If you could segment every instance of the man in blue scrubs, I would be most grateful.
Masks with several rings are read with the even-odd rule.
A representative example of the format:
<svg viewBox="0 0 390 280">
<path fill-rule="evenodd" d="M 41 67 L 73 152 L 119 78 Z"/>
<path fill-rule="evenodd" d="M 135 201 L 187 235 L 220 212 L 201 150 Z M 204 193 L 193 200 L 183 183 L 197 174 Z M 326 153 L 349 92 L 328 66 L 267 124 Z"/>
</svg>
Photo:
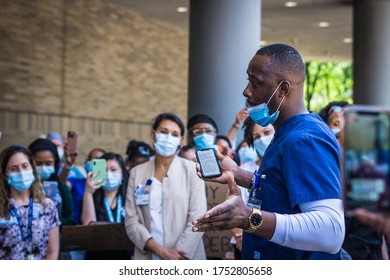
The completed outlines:
<svg viewBox="0 0 390 280">
<path fill-rule="evenodd" d="M 240 169 L 230 158 L 218 154 L 223 172 L 222 176 L 211 180 L 217 182 L 228 183 L 230 192 L 225 202 L 209 210 L 205 215 L 194 220 L 194 231 L 224 230 L 235 228 L 244 228 L 242 259 L 340 259 L 340 251 L 345 231 L 339 167 L 341 156 L 340 148 L 334 135 L 328 126 L 315 114 L 307 111 L 304 102 L 304 83 L 306 76 L 305 67 L 299 52 L 290 46 L 282 44 L 275 44 L 260 48 L 250 62 L 247 69 L 248 83 L 242 94 L 247 98 L 249 117 L 261 127 L 273 123 L 276 133 L 265 153 L 259 170 L 254 174 Z M 237 184 L 252 189 L 247 203 L 242 200 Z"/>
</svg>

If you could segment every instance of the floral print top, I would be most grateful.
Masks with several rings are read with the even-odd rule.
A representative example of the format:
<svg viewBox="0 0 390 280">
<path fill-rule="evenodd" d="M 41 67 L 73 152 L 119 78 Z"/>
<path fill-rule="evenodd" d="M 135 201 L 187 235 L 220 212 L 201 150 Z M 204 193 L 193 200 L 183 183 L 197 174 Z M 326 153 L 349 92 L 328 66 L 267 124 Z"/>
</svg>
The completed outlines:
<svg viewBox="0 0 390 280">
<path fill-rule="evenodd" d="M 39 203 L 34 202 L 33 207 L 32 237 L 32 241 L 22 239 L 21 231 L 17 219 L 12 216 L 8 221 L 4 217 L 0 217 L 0 259 L 13 260 L 23 260 L 28 259 L 29 252 L 29 248 L 32 247 L 31 251 L 34 259 L 45 259 L 48 247 L 49 233 L 51 229 L 59 226 L 60 222 L 58 216 L 58 212 L 55 204 L 50 198 L 44 198 L 43 203 L 46 207 Z M 23 224 L 25 234 L 27 235 L 28 221 L 28 213 L 29 205 L 24 206 L 15 206 L 21 219 Z"/>
</svg>

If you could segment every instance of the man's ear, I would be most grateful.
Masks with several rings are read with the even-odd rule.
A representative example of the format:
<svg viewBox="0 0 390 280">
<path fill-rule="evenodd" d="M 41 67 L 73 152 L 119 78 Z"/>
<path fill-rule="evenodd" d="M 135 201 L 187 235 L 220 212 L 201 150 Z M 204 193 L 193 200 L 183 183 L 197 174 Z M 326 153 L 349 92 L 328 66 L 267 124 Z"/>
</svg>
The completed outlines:
<svg viewBox="0 0 390 280">
<path fill-rule="evenodd" d="M 291 89 L 291 83 L 289 81 L 285 80 L 284 79 L 281 83 L 281 84 L 279 88 L 280 96 L 281 98 L 286 97 L 289 93 Z"/>
</svg>

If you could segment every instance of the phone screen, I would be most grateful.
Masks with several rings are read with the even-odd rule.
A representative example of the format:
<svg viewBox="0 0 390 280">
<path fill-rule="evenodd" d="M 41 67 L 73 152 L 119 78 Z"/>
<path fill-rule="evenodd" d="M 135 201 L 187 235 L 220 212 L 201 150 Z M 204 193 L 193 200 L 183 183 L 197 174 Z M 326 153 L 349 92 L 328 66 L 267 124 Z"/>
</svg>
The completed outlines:
<svg viewBox="0 0 390 280">
<path fill-rule="evenodd" d="M 59 192 L 58 186 L 58 182 L 54 181 L 44 181 L 43 184 L 43 189 L 47 197 L 51 198 L 52 200 L 56 200 L 58 192 Z"/>
<path fill-rule="evenodd" d="M 222 173 L 217 159 L 215 154 L 215 150 L 212 148 L 208 149 L 202 150 L 197 150 L 196 152 L 197 160 L 200 165 L 201 173 L 204 178 L 217 177 L 221 175 Z"/>
<path fill-rule="evenodd" d="M 73 131 L 69 131 L 68 133 L 67 142 L 68 147 L 69 145 L 70 153 L 73 154 L 77 153 L 77 140 L 78 136 L 77 132 Z"/>
<path fill-rule="evenodd" d="M 352 109 L 345 112 L 345 136 L 344 159 L 344 171 L 345 197 L 346 209 L 363 208 L 374 211 L 381 211 L 390 209 L 390 173 L 389 169 L 390 165 L 389 145 L 390 113 L 386 112 L 363 110 L 356 110 Z"/>
</svg>

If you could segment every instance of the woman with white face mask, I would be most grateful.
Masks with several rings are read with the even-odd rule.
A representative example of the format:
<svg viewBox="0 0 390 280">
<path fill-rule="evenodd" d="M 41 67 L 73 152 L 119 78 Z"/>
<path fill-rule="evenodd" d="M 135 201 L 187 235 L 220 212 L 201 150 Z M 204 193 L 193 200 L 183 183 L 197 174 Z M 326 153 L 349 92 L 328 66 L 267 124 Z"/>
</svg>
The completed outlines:
<svg viewBox="0 0 390 280">
<path fill-rule="evenodd" d="M 0 259 L 20 260 L 35 259 L 58 259 L 59 253 L 59 227 L 60 223 L 56 207 L 53 201 L 45 197 L 42 188 L 32 155 L 26 148 L 17 146 L 12 146 L 3 150 L 0 155 Z"/>
<path fill-rule="evenodd" d="M 206 257 L 201 233 L 193 233 L 190 220 L 206 211 L 207 207 L 204 182 L 196 175 L 196 163 L 177 156 L 177 152 L 183 140 L 184 126 L 180 118 L 171 113 L 164 113 L 157 116 L 153 125 L 152 136 L 155 153 L 154 159 L 135 167 L 131 170 L 127 198 L 125 223 L 127 234 L 135 246 L 133 259 L 169 259 L 173 260 L 186 259 L 205 259 Z"/>
<path fill-rule="evenodd" d="M 102 155 L 99 159 L 104 159 L 106 162 L 106 178 L 99 180 L 95 180 L 95 177 L 99 174 L 88 173 L 82 204 L 81 220 L 82 224 L 87 225 L 96 222 L 122 223 L 124 221 L 125 213 L 125 203 L 128 178 L 125 161 L 121 155 L 109 152 Z M 92 252 L 87 252 L 86 259 L 130 259 L 131 255 L 129 251 L 123 250 L 118 251 Z M 103 184 L 100 185 L 101 180 L 103 180 Z"/>
</svg>

